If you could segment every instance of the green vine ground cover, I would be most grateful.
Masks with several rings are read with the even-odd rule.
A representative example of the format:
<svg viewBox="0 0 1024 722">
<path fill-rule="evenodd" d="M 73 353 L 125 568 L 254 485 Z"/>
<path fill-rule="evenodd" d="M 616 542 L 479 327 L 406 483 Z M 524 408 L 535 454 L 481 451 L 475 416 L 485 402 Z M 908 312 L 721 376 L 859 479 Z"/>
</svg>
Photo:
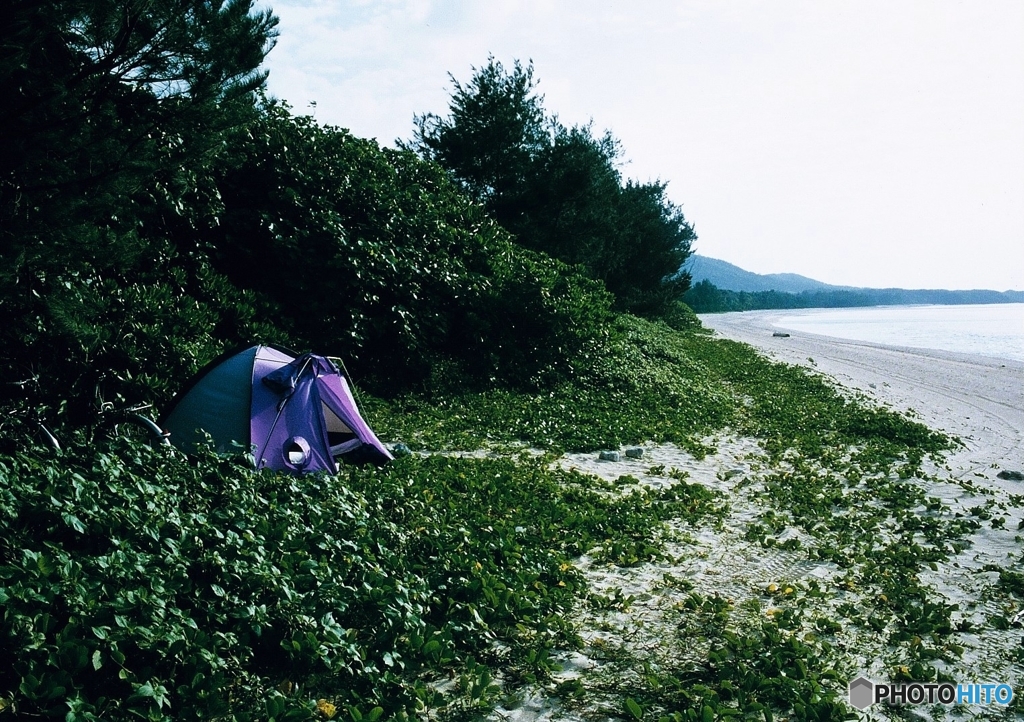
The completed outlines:
<svg viewBox="0 0 1024 722">
<path fill-rule="evenodd" d="M 489 458 L 422 453 L 402 457 L 385 469 L 347 469 L 338 476 L 285 477 L 249 471 L 244 459 L 186 458 L 115 439 L 108 444 L 69 443 L 62 454 L 39 449 L 0 459 L 0 608 L 0 714 L 84 719 L 348 719 L 465 718 L 514 701 L 516 690 L 539 685 L 575 714 L 644 719 L 837 719 L 848 715 L 842 688 L 856 658 L 849 641 L 882 634 L 888 670 L 914 679 L 935 679 L 958 657 L 959 614 L 921 581 L 921 572 L 963 550 L 980 519 L 952 513 L 946 502 L 927 496 L 922 464 L 955 443 L 911 420 L 844 395 L 819 377 L 765 360 L 746 346 L 621 316 L 608 346 L 586 359 L 575 381 L 541 392 L 491 391 L 363 402 L 380 436 L 424 450 L 495 450 Z M 559 660 L 570 649 L 597 656 L 589 624 L 643 605 L 622 592 L 593 585 L 586 564 L 635 574 L 653 565 L 681 564 L 700 547 L 687 535 L 702 535 L 827 566 L 834 571 L 822 582 L 779 579 L 732 599 L 676 574 L 660 586 L 674 604 L 657 615 L 662 644 L 650 649 L 611 634 L 600 669 L 570 680 L 560 677 Z M 561 452 L 673 442 L 695 460 L 715 460 L 709 441 L 725 431 L 757 440 L 760 451 L 748 474 L 719 486 L 653 467 L 643 477 L 608 481 L 560 467 Z M 1007 566 L 992 594 L 1020 595 L 1020 574 Z M 729 527 L 743 511 L 743 528 Z"/>
<path fill-rule="evenodd" d="M 937 509 L 930 515 L 918 512 L 918 486 L 894 472 L 873 473 L 867 485 L 856 477 L 833 490 L 829 481 L 840 477 L 833 462 L 827 467 L 792 453 L 781 472 L 764 452 L 754 453 L 752 467 L 730 489 L 731 515 L 715 534 L 673 546 L 676 566 L 657 570 L 667 578 L 690 580 L 684 585 L 649 584 L 655 590 L 643 605 L 634 600 L 626 618 L 609 622 L 607 611 L 588 612 L 586 627 L 605 630 L 597 653 L 603 664 L 587 683 L 574 686 L 578 703 L 598 698 L 605 713 L 631 711 L 625 699 L 652 718 L 695 719 L 733 714 L 746 718 L 842 719 L 849 715 L 843 701 L 846 681 L 867 671 L 878 678 L 926 681 L 952 678 L 963 651 L 955 632 L 964 619 L 958 609 L 919 581 L 921 568 L 949 558 L 978 523 Z M 629 601 L 644 587 L 623 574 L 629 593 L 619 590 L 610 595 Z M 704 575 L 695 570 L 694 559 L 703 556 L 716 559 Z M 876 505 L 875 492 L 888 500 Z"/>
</svg>

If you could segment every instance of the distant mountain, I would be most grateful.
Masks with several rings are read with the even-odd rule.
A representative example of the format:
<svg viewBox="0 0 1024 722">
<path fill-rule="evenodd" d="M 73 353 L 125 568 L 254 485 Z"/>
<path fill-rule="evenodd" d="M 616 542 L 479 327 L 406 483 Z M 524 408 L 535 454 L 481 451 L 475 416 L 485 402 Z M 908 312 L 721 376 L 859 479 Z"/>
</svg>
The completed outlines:
<svg viewBox="0 0 1024 722">
<path fill-rule="evenodd" d="M 830 285 L 796 274 L 755 274 L 721 260 L 693 255 L 685 267 L 692 275 L 692 286 L 682 299 L 697 313 L 765 309 L 824 308 L 893 305 L 933 304 L 938 305 L 1012 303 L 1024 303 L 1024 292 L 1020 291 L 913 289 L 878 289 Z"/>
<path fill-rule="evenodd" d="M 790 293 L 799 293 L 807 291 L 856 290 L 855 287 L 830 285 L 801 275 L 789 273 L 773 274 L 759 274 L 747 271 L 735 265 L 721 260 L 694 254 L 690 258 L 686 268 L 691 274 L 693 284 L 706 280 L 710 282 L 719 289 L 750 292 L 775 291 Z"/>
</svg>

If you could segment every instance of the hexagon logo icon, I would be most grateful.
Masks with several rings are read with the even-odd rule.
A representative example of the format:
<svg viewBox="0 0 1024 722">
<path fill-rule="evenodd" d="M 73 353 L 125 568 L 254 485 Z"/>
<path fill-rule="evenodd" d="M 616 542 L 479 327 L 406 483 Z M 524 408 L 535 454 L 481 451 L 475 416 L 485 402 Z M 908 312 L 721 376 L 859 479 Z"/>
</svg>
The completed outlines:
<svg viewBox="0 0 1024 722">
<path fill-rule="evenodd" d="M 864 710 L 873 703 L 873 683 L 864 677 L 859 677 L 849 683 L 849 699 L 851 706 L 859 710 Z"/>
</svg>

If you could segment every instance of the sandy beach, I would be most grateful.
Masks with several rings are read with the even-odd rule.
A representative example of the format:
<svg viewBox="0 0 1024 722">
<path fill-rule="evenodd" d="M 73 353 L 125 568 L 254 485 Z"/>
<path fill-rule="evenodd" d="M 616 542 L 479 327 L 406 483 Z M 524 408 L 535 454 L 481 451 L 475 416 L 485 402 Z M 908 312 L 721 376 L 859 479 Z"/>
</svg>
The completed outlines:
<svg viewBox="0 0 1024 722">
<path fill-rule="evenodd" d="M 750 344 L 773 359 L 814 369 L 846 387 L 860 391 L 882 404 L 914 415 L 925 424 L 959 438 L 966 447 L 949 458 L 955 473 L 965 477 L 979 472 L 993 478 L 998 469 L 1024 470 L 1024 364 L 1016 361 L 915 348 L 893 347 L 777 329 L 773 324 L 778 318 L 800 312 L 757 311 L 751 312 L 701 315 L 701 322 L 722 337 Z M 779 338 L 772 334 L 780 330 L 791 335 Z M 1024 490 L 1024 484 L 1018 484 L 1017 494 Z"/>
<path fill-rule="evenodd" d="M 1024 471 L 1024 363 L 911 348 L 899 348 L 791 332 L 788 337 L 773 337 L 778 311 L 704 315 L 700 320 L 720 337 L 748 343 L 775 360 L 807 367 L 878 403 L 903 412 L 962 441 L 962 446 L 925 465 L 926 477 L 913 481 L 946 506 L 954 518 L 970 518 L 983 505 L 1005 521 L 986 521 L 965 538 L 966 546 L 943 562 L 921 570 L 920 580 L 933 602 L 948 606 L 961 630 L 952 635 L 961 652 L 940 665 L 951 680 L 1007 680 L 1019 689 L 1024 678 L 1018 658 L 1023 608 L 999 589 L 999 569 L 1020 568 L 1021 552 L 1019 524 L 1024 524 L 1024 482 L 998 478 L 1000 470 Z M 746 529 L 766 509 L 763 491 L 766 476 L 772 473 L 756 440 L 726 434 L 705 440 L 718 451 L 699 460 L 672 444 L 644 445 L 642 459 L 601 460 L 596 453 L 563 455 L 558 464 L 603 478 L 657 489 L 674 482 L 658 469 L 672 469 L 723 494 L 731 509 L 721 525 L 697 528 L 669 523 L 668 560 L 627 568 L 597 563 L 585 555 L 579 564 L 595 594 L 613 595 L 630 600 L 618 610 L 596 610 L 584 604 L 577 617 L 586 648 L 562 656 L 555 682 L 584 677 L 591 689 L 601 689 L 602 680 L 632 678 L 638 669 L 608 661 L 607 649 L 643 650 L 652 665 L 677 663 L 659 656 L 663 641 L 679 634 L 686 622 L 677 611 L 684 594 L 670 582 L 675 580 L 703 595 L 727 598 L 741 627 L 755 622 L 742 620 L 746 609 L 772 615 L 772 604 L 786 604 L 764 590 L 792 585 L 797 591 L 819 587 L 832 591 L 810 603 L 808 615 L 837 622 L 835 648 L 845 650 L 847 674 L 887 680 L 903 654 L 861 623 L 847 617 L 850 607 L 869 608 L 873 590 L 842 591 L 849 572 L 830 562 L 814 559 L 801 549 L 766 548 L 750 539 Z M 489 718 L 518 722 L 583 719 L 612 700 L 595 695 L 583 709 L 568 710 L 549 692 L 535 688 L 521 690 L 515 702 L 498 708 Z M 945 719 L 973 719 L 984 709 L 971 706 L 949 710 Z M 791 526 L 778 540 L 796 539 L 812 549 L 815 541 Z M 929 711 L 905 711 L 911 719 L 935 719 Z M 883 709 L 872 709 L 866 719 L 886 719 Z"/>
</svg>

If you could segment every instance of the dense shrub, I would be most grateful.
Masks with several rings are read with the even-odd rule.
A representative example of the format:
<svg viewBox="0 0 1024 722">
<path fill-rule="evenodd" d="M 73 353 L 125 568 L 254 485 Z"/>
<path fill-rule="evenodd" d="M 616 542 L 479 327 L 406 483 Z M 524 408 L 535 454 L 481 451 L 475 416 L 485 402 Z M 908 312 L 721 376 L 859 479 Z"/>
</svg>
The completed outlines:
<svg viewBox="0 0 1024 722">
<path fill-rule="evenodd" d="M 48 422 L 89 423 L 97 384 L 108 399 L 161 404 L 200 366 L 230 346 L 257 340 L 340 355 L 364 385 L 388 396 L 412 389 L 545 385 L 573 373 L 573 359 L 608 336 L 610 298 L 601 285 L 557 261 L 519 247 L 455 188 L 442 170 L 408 152 L 387 150 L 269 103 L 252 112 L 217 155 L 201 166 L 165 174 L 123 201 L 124 218 L 91 230 L 89 239 L 78 239 L 74 263 L 55 261 L 46 267 L 24 267 L 0 285 L 0 305 L 13 321 L 0 331 L 14 382 L 2 391 L 8 406 L 30 408 Z"/>
<path fill-rule="evenodd" d="M 11 315 L 0 330 L 8 382 L 0 386 L 0 403 L 11 413 L 37 418 L 52 426 L 74 428 L 96 423 L 96 395 L 116 404 L 166 401 L 201 366 L 225 349 L 253 338 L 282 342 L 285 337 L 267 322 L 269 304 L 253 294 L 235 288 L 200 256 L 186 256 L 163 243 L 141 244 L 133 259 L 121 265 L 85 263 L 77 269 L 33 277 L 0 293 L 0 308 Z M 0 448 L 12 438 L 0 435 Z"/>
<path fill-rule="evenodd" d="M 320 126 L 309 117 L 292 117 L 284 106 L 266 104 L 256 120 L 233 138 L 215 175 L 223 210 L 205 235 L 218 267 L 238 285 L 271 297 L 282 310 L 276 321 L 301 343 L 345 357 L 351 369 L 385 394 L 421 386 L 437 369 L 454 365 L 462 382 L 513 383 L 534 381 L 537 374 L 565 364 L 587 342 L 600 336 L 611 301 L 600 285 L 548 257 L 521 249 L 435 166 L 408 152 L 380 148 L 375 141 L 358 139 L 339 128 Z"/>
</svg>

